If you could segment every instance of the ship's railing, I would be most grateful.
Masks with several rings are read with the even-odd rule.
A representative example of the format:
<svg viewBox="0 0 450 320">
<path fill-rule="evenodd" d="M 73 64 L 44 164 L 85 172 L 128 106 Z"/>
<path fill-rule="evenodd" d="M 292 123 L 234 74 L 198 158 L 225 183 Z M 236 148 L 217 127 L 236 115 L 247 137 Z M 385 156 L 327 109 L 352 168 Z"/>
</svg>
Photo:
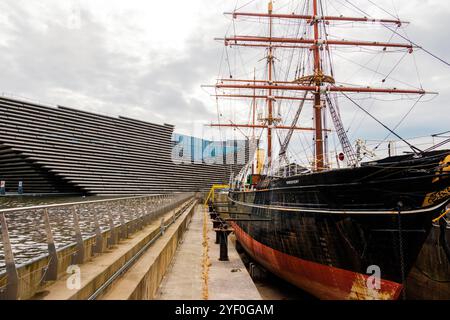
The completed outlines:
<svg viewBox="0 0 450 320">
<path fill-rule="evenodd" d="M 164 214 L 178 207 L 193 197 L 195 193 L 173 193 L 116 198 L 59 204 L 43 205 L 19 208 L 0 209 L 0 237 L 0 298 L 13 299 L 18 298 L 18 292 L 32 292 L 43 283 L 47 281 L 57 280 L 60 275 L 65 273 L 67 266 L 82 264 L 95 254 L 99 254 L 114 246 L 121 240 L 159 218 Z M 162 219 L 161 224 L 161 232 L 167 225 Z"/>
</svg>

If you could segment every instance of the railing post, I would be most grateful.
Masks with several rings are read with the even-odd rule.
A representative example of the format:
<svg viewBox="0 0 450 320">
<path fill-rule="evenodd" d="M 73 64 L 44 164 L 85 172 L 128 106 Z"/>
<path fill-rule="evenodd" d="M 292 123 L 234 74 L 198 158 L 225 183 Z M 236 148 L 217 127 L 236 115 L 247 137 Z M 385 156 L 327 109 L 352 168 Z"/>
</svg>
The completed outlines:
<svg viewBox="0 0 450 320">
<path fill-rule="evenodd" d="M 117 242 L 117 234 L 114 222 L 113 214 L 112 209 L 113 205 L 110 204 L 109 207 L 107 204 L 106 207 L 108 211 L 109 222 L 110 230 L 110 236 L 108 239 L 108 246 L 114 246 Z"/>
<path fill-rule="evenodd" d="M 165 224 L 164 224 L 165 222 L 163 217 L 161 220 L 160 231 L 162 236 L 163 234 L 164 236 L 165 228 Z"/>
<path fill-rule="evenodd" d="M 130 218 L 130 223 L 129 221 L 130 229 L 130 233 L 133 234 L 136 230 L 136 220 L 134 214 L 133 206 L 132 201 L 130 198 L 127 202 L 128 202 L 128 208 L 127 208 Z"/>
<path fill-rule="evenodd" d="M 121 227 L 120 237 L 123 239 L 125 239 L 129 236 L 128 235 L 127 225 L 126 225 L 124 216 L 123 211 L 124 206 L 123 205 L 119 205 L 119 211 Z"/>
<path fill-rule="evenodd" d="M 14 255 L 12 249 L 6 219 L 4 213 L 0 213 L 0 222 L 2 230 L 2 237 L 4 253 L 5 263 L 7 275 L 7 280 L 6 291 L 3 296 L 7 300 L 18 300 L 19 279 L 15 263 Z"/>
<path fill-rule="evenodd" d="M 168 199 L 168 211 L 170 211 L 174 209 L 175 207 L 173 199 L 170 197 Z"/>
<path fill-rule="evenodd" d="M 158 216 L 160 212 L 159 209 L 160 211 L 161 201 L 161 196 L 159 195 L 157 196 L 156 197 L 155 202 L 154 206 L 155 206 L 154 213 L 157 217 Z"/>
<path fill-rule="evenodd" d="M 43 214 L 44 222 L 46 231 L 48 251 L 49 255 L 49 263 L 46 271 L 45 278 L 46 281 L 50 281 L 57 280 L 58 274 L 58 260 L 56 248 L 52 231 L 49 217 L 48 210 L 49 209 L 45 208 Z"/>
<path fill-rule="evenodd" d="M 135 231 L 142 230 L 143 226 L 142 219 L 142 213 L 140 209 L 140 199 L 136 198 L 134 202 L 134 207 L 136 215 L 135 220 Z"/>
<path fill-rule="evenodd" d="M 151 217 L 155 217 L 157 214 L 156 209 L 157 211 L 157 196 L 153 196 L 151 202 L 151 207 L 150 214 L 153 216 Z"/>
<path fill-rule="evenodd" d="M 158 196 L 153 196 L 152 200 L 151 209 L 151 213 L 153 216 L 154 218 L 157 214 L 156 210 L 157 212 L 158 202 Z"/>
<path fill-rule="evenodd" d="M 169 204 L 167 200 L 167 195 L 164 195 L 163 198 L 162 210 L 161 214 L 164 214 L 167 209 L 167 208 Z"/>
<path fill-rule="evenodd" d="M 137 199 L 132 199 L 131 204 L 131 206 L 133 214 L 133 219 L 134 225 L 133 223 L 134 229 L 134 233 L 138 231 L 140 229 L 139 220 L 139 211 L 137 201 Z"/>
<path fill-rule="evenodd" d="M 139 214 L 139 223 L 138 221 L 139 230 L 142 230 L 144 227 L 145 222 L 144 221 L 144 215 L 145 205 L 142 199 L 137 199 L 137 203 Z"/>
<path fill-rule="evenodd" d="M 103 251 L 103 240 L 100 227 L 99 221 L 97 213 L 94 208 L 94 210 L 92 210 L 92 213 L 94 220 L 95 225 L 96 241 L 94 248 L 94 253 L 102 253 Z"/>
<path fill-rule="evenodd" d="M 149 216 L 150 211 L 149 208 L 149 204 L 150 200 L 149 197 L 145 197 L 143 200 L 144 210 L 144 223 L 146 226 L 148 225 L 150 221 Z"/>
<path fill-rule="evenodd" d="M 77 246 L 76 244 L 77 251 L 74 257 L 73 262 L 75 264 L 84 264 L 85 252 L 84 244 L 80 227 L 79 222 L 79 218 L 76 207 L 74 205 L 73 207 L 73 217 L 75 233 L 76 240 Z"/>
</svg>

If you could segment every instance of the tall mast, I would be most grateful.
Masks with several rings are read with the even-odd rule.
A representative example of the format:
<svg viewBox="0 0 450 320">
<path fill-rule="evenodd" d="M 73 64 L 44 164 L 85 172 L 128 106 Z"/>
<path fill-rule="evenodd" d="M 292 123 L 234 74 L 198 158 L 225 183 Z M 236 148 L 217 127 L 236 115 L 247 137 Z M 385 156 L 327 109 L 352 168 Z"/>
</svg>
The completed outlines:
<svg viewBox="0 0 450 320">
<path fill-rule="evenodd" d="M 313 0 L 314 32 L 314 39 L 315 43 L 314 48 L 314 77 L 317 88 L 314 95 L 314 110 L 315 132 L 315 168 L 318 172 L 324 169 L 324 156 L 323 152 L 324 148 L 322 126 L 323 128 L 322 119 L 322 108 L 320 88 L 322 84 L 321 80 L 323 75 L 321 64 L 320 56 L 319 41 L 319 25 L 318 13 L 317 0 Z"/>
<path fill-rule="evenodd" d="M 272 93 L 272 89 L 268 89 L 268 94 L 269 98 L 267 99 L 268 111 L 268 116 L 267 123 L 268 121 L 267 136 L 267 144 L 268 152 L 267 150 L 268 161 L 269 168 L 272 160 L 272 136 L 273 114 L 273 104 Z M 268 68 L 268 82 L 272 84 L 272 73 L 273 55 L 273 51 L 272 44 L 270 41 L 268 48 L 268 54 L 267 58 Z M 272 17 L 269 18 L 269 39 L 273 38 L 272 37 Z M 268 6 L 268 14 L 272 16 L 273 6 L 272 0 L 270 0 Z"/>
<path fill-rule="evenodd" d="M 269 167 L 273 162 L 272 130 L 303 130 L 314 132 L 314 162 L 313 166 L 316 171 L 322 171 L 326 169 L 326 143 L 324 136 L 329 130 L 325 128 L 324 109 L 326 105 L 325 98 L 329 100 L 328 93 L 375 93 L 398 94 L 433 94 L 422 89 L 398 88 L 378 88 L 365 85 L 337 85 L 333 75 L 324 75 L 324 66 L 321 57 L 322 46 L 328 50 L 330 46 L 337 47 L 350 47 L 354 46 L 363 47 L 381 48 L 385 51 L 390 48 L 411 53 L 419 46 L 411 42 L 403 43 L 372 41 L 336 39 L 327 39 L 326 34 L 321 34 L 319 23 L 327 23 L 331 21 L 344 21 L 364 23 L 374 23 L 389 24 L 397 26 L 407 23 L 398 19 L 376 19 L 365 17 L 324 16 L 324 12 L 319 12 L 320 1 L 316 0 L 311 0 L 312 5 L 309 9 L 309 14 L 279 13 L 273 13 L 273 0 L 268 0 L 268 13 L 237 12 L 225 13 L 232 15 L 233 20 L 242 17 L 254 17 L 267 19 L 269 29 L 268 36 L 250 35 L 235 35 L 215 39 L 224 41 L 225 46 L 234 47 L 242 46 L 247 47 L 264 48 L 267 53 L 267 77 L 258 80 L 254 74 L 253 79 L 217 79 L 217 83 L 211 87 L 225 91 L 214 95 L 218 98 L 246 98 L 253 99 L 253 119 L 252 124 L 211 124 L 212 127 L 224 127 L 262 129 L 267 130 L 267 160 Z M 312 56 L 312 74 L 307 75 L 301 74 L 299 78 L 286 81 L 274 80 L 274 48 L 289 49 L 311 50 Z M 280 125 L 280 119 L 273 117 L 273 106 L 275 100 L 308 101 L 313 101 L 313 126 L 309 127 Z M 306 21 L 306 28 L 311 27 L 313 35 L 309 38 L 301 37 L 275 37 L 273 30 L 273 19 L 284 20 L 301 20 Z M 267 116 L 263 123 L 255 124 L 254 117 L 257 99 L 265 99 L 267 106 Z M 312 97 L 307 97 L 307 93 L 301 98 L 295 93 L 300 91 L 312 93 Z M 256 90 L 261 90 L 260 94 L 256 96 Z M 285 95 L 286 91 L 292 94 Z"/>
<path fill-rule="evenodd" d="M 256 122 L 256 89 L 253 89 L 253 93 L 252 110 L 252 125 L 255 126 Z M 255 127 L 253 127 L 252 130 L 252 139 L 254 143 L 255 141 L 256 136 L 255 133 Z M 254 174 L 255 172 L 255 168 L 254 161 L 252 161 L 252 172 L 250 173 Z M 254 84 L 256 84 L 256 68 L 254 68 Z M 257 157 L 259 156 L 257 155 L 256 155 Z"/>
<path fill-rule="evenodd" d="M 256 123 L 256 89 L 253 89 L 253 93 L 252 112 L 252 125 L 255 125 Z M 256 68 L 254 68 L 254 83 L 256 86 Z M 252 138 L 255 139 L 255 128 L 252 128 Z"/>
</svg>

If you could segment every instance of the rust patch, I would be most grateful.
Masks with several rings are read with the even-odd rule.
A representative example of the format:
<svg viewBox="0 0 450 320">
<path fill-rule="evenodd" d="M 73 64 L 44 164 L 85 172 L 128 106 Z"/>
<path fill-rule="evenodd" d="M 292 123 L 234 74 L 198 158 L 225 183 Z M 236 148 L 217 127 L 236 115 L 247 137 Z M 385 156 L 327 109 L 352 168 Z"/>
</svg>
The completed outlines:
<svg viewBox="0 0 450 320">
<path fill-rule="evenodd" d="M 394 287 L 390 287 L 387 291 L 380 289 L 375 289 L 368 287 L 367 282 L 367 277 L 361 274 L 356 274 L 348 299 L 353 300 L 391 300 L 396 299 L 397 293 L 398 290 Z"/>
</svg>

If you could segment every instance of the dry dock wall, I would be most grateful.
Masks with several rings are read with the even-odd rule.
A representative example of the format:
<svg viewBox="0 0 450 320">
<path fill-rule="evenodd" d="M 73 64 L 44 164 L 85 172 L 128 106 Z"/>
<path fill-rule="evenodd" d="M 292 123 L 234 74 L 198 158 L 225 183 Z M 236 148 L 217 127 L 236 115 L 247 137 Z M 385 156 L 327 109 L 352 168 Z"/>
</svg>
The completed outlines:
<svg viewBox="0 0 450 320">
<path fill-rule="evenodd" d="M 17 299 L 23 300 L 32 298 L 37 299 L 86 299 L 129 260 L 152 239 L 158 236 L 161 230 L 161 223 L 167 226 L 176 220 L 176 215 L 181 209 L 185 210 L 194 198 L 175 203 L 153 218 L 149 225 L 142 230 L 137 230 L 136 221 L 128 221 L 125 226 L 130 237 L 113 246 L 108 246 L 108 240 L 111 235 L 110 229 L 101 233 L 101 251 L 94 254 L 97 238 L 91 237 L 83 240 L 84 250 L 84 259 L 82 264 L 78 265 L 82 271 L 85 269 L 89 271 L 81 289 L 76 291 L 67 289 L 66 281 L 68 277 L 67 270 L 69 266 L 74 265 L 74 260 L 77 249 L 75 244 L 66 247 L 57 251 L 58 261 L 57 266 L 58 276 L 56 281 L 45 281 L 46 271 L 50 263 L 50 256 L 45 256 L 35 259 L 24 265 L 16 266 L 19 280 Z M 0 299 L 6 299 L 7 274 L 0 274 L 0 288 L 4 288 L 0 294 Z M 113 255 L 113 259 L 107 258 Z"/>
<path fill-rule="evenodd" d="M 179 218 L 177 222 L 169 228 L 163 237 L 162 237 L 141 258 L 113 287 L 99 298 L 105 300 L 150 300 L 155 299 L 159 286 L 171 263 L 180 242 L 189 225 L 195 211 L 196 205 L 192 205 L 184 215 Z"/>
<path fill-rule="evenodd" d="M 146 250 L 144 254 L 150 253 L 156 257 L 155 263 L 150 266 L 152 271 L 141 288 L 143 291 L 138 290 L 135 292 L 151 292 L 157 288 L 170 262 L 177 247 L 177 237 L 183 233 L 189 223 L 192 212 L 196 202 L 186 203 L 167 213 L 163 216 L 164 224 L 167 228 L 162 236 L 158 237 L 161 230 L 161 221 L 154 221 L 150 224 L 139 231 L 130 238 L 120 243 L 113 249 L 80 266 L 81 284 L 80 288 L 76 290 L 68 288 L 66 284 L 68 277 L 67 275 L 45 288 L 44 294 L 36 295 L 34 299 L 55 300 L 74 300 L 99 299 L 111 290 L 115 288 L 115 283 L 120 281 L 123 276 L 123 274 L 116 279 L 112 276 L 116 274 L 139 252 L 144 249 L 147 244 L 152 243 Z M 170 239 L 170 245 L 161 245 L 167 243 L 165 239 Z M 104 284 L 112 279 L 114 279 L 109 286 Z M 141 261 L 139 257 L 132 267 Z M 124 274 L 129 273 L 126 269 Z M 152 242 L 153 238 L 157 240 Z"/>
</svg>

